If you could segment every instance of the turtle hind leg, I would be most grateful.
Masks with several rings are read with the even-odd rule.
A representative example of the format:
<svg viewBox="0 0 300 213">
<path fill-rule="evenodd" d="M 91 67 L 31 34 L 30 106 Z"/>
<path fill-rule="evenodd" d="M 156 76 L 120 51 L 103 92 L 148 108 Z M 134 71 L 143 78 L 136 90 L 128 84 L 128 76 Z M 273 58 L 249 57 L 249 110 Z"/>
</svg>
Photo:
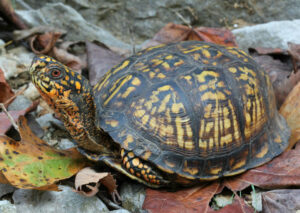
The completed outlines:
<svg viewBox="0 0 300 213">
<path fill-rule="evenodd" d="M 148 163 L 138 157 L 135 156 L 133 152 L 127 151 L 123 149 L 121 150 L 122 164 L 123 168 L 129 173 L 136 177 L 133 179 L 136 179 L 141 182 L 151 187 L 155 187 L 156 188 L 164 186 L 169 184 L 169 181 L 165 180 L 159 173 L 159 171 Z"/>
</svg>

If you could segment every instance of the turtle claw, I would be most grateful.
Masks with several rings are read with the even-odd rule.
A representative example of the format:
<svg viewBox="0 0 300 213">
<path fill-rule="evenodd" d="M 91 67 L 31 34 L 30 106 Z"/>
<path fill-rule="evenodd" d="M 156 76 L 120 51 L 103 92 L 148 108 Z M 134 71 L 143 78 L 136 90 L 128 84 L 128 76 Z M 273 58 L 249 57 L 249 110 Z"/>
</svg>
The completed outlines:
<svg viewBox="0 0 300 213">
<path fill-rule="evenodd" d="M 117 190 L 114 190 L 111 194 L 112 199 L 114 203 L 119 204 L 121 204 L 122 200 L 122 199 Z"/>
</svg>

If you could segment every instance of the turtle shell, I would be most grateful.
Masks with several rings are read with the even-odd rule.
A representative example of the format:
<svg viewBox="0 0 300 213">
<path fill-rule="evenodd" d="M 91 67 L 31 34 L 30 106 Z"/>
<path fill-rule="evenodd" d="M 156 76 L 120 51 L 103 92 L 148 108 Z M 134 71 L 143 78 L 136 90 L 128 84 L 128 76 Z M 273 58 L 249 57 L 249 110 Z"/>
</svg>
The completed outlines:
<svg viewBox="0 0 300 213">
<path fill-rule="evenodd" d="M 285 120 L 277 111 L 272 86 L 268 76 L 257 64 L 254 60 L 243 51 L 236 48 L 220 46 L 209 43 L 194 41 L 188 41 L 152 47 L 138 53 L 126 59 L 107 73 L 94 88 L 99 126 L 105 131 L 124 149 L 133 151 L 135 155 L 156 166 L 165 173 L 176 175 L 185 179 L 211 180 L 224 176 L 228 176 L 240 173 L 250 168 L 258 166 L 270 160 L 281 153 L 287 146 L 290 132 Z"/>
</svg>

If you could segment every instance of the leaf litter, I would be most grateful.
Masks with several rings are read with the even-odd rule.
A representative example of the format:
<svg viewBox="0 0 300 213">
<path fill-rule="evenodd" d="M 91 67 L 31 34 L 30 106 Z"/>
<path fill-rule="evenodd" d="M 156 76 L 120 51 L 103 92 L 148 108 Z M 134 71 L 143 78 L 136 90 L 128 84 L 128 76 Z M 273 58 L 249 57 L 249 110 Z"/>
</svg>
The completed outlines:
<svg viewBox="0 0 300 213">
<path fill-rule="evenodd" d="M 299 164 L 288 165 L 288 162 L 295 162 L 299 161 L 299 154 L 300 146 L 295 145 L 295 149 L 291 149 L 299 139 L 298 137 L 299 133 L 297 123 L 297 116 L 288 110 L 293 109 L 295 110 L 298 105 L 296 95 L 289 99 L 284 103 L 286 97 L 298 82 L 300 76 L 297 71 L 299 66 L 299 47 L 295 45 L 289 45 L 289 51 L 285 51 L 278 49 L 273 50 L 261 48 L 256 48 L 256 55 L 253 56 L 261 66 L 265 68 L 271 77 L 278 101 L 278 106 L 282 105 L 281 112 L 286 118 L 292 129 L 292 134 L 296 128 L 294 140 L 292 140 L 290 150 L 284 153 L 280 156 L 267 164 L 251 170 L 239 176 L 209 183 L 189 189 L 185 189 L 175 192 L 147 189 L 147 196 L 143 207 L 151 212 L 165 212 L 170 210 L 188 212 L 215 212 L 209 205 L 214 195 L 222 192 L 225 186 L 234 192 L 233 203 L 217 211 L 218 212 L 254 212 L 253 208 L 247 205 L 242 197 L 235 193 L 248 187 L 252 184 L 259 187 L 269 189 L 296 186 L 300 185 L 298 174 Z M 212 28 L 193 28 L 186 26 L 170 23 L 155 35 L 144 47 L 151 46 L 156 44 L 173 42 L 192 39 L 212 42 L 224 45 L 236 46 L 236 43 L 230 31 Z M 113 57 L 110 48 L 104 47 L 100 52 L 100 56 L 108 56 L 104 61 L 91 61 L 92 56 L 88 56 L 88 65 L 94 69 L 90 78 L 97 81 L 101 78 L 102 74 L 119 61 L 122 60 L 122 56 L 116 53 Z M 39 45 L 43 44 L 44 49 L 53 51 L 58 40 L 57 34 L 48 34 L 43 37 L 35 40 L 35 44 Z M 13 141 L 5 136 L 5 141 L 16 147 L 20 142 Z M 10 181 L 6 176 L 0 173 L 0 181 Z M 61 52 L 62 57 L 67 52 Z M 97 68 L 104 64 L 106 67 Z M 17 179 L 21 177 L 14 174 Z M 279 65 L 274 68 L 274 64 Z M 34 184 L 29 181 L 29 185 Z M 20 187 L 24 187 L 20 182 Z M 278 178 L 280 175 L 285 177 Z M 84 68 L 81 64 L 79 67 Z M 107 59 L 108 63 L 104 63 Z M 79 63 L 75 63 L 77 67 Z M 10 165 L 6 165 L 8 169 Z M 288 57 L 292 58 L 285 60 Z M 71 58 L 71 65 L 73 63 Z M 258 176 L 261 178 L 254 178 Z"/>
</svg>

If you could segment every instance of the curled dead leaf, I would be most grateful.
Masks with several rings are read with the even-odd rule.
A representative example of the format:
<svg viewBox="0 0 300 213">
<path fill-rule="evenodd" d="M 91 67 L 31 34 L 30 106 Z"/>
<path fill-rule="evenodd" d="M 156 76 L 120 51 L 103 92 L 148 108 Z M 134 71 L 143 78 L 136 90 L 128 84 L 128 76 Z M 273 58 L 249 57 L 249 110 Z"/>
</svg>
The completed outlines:
<svg viewBox="0 0 300 213">
<path fill-rule="evenodd" d="M 75 186 L 76 192 L 78 192 L 86 196 L 91 196 L 95 195 L 98 191 L 98 185 L 99 187 L 101 182 L 108 190 L 111 194 L 115 193 L 117 187 L 116 182 L 112 175 L 109 173 L 105 172 L 101 173 L 97 172 L 91 168 L 90 167 L 86 167 L 78 172 L 76 175 L 75 180 Z M 87 186 L 91 191 L 83 191 L 83 186 Z M 93 185 L 88 185 L 90 184 L 95 184 Z"/>
<path fill-rule="evenodd" d="M 47 32 L 43 34 L 38 34 L 31 37 L 30 38 L 29 40 L 31 49 L 35 54 L 47 54 L 52 50 L 55 45 L 56 41 L 62 36 L 61 32 Z"/>
</svg>

